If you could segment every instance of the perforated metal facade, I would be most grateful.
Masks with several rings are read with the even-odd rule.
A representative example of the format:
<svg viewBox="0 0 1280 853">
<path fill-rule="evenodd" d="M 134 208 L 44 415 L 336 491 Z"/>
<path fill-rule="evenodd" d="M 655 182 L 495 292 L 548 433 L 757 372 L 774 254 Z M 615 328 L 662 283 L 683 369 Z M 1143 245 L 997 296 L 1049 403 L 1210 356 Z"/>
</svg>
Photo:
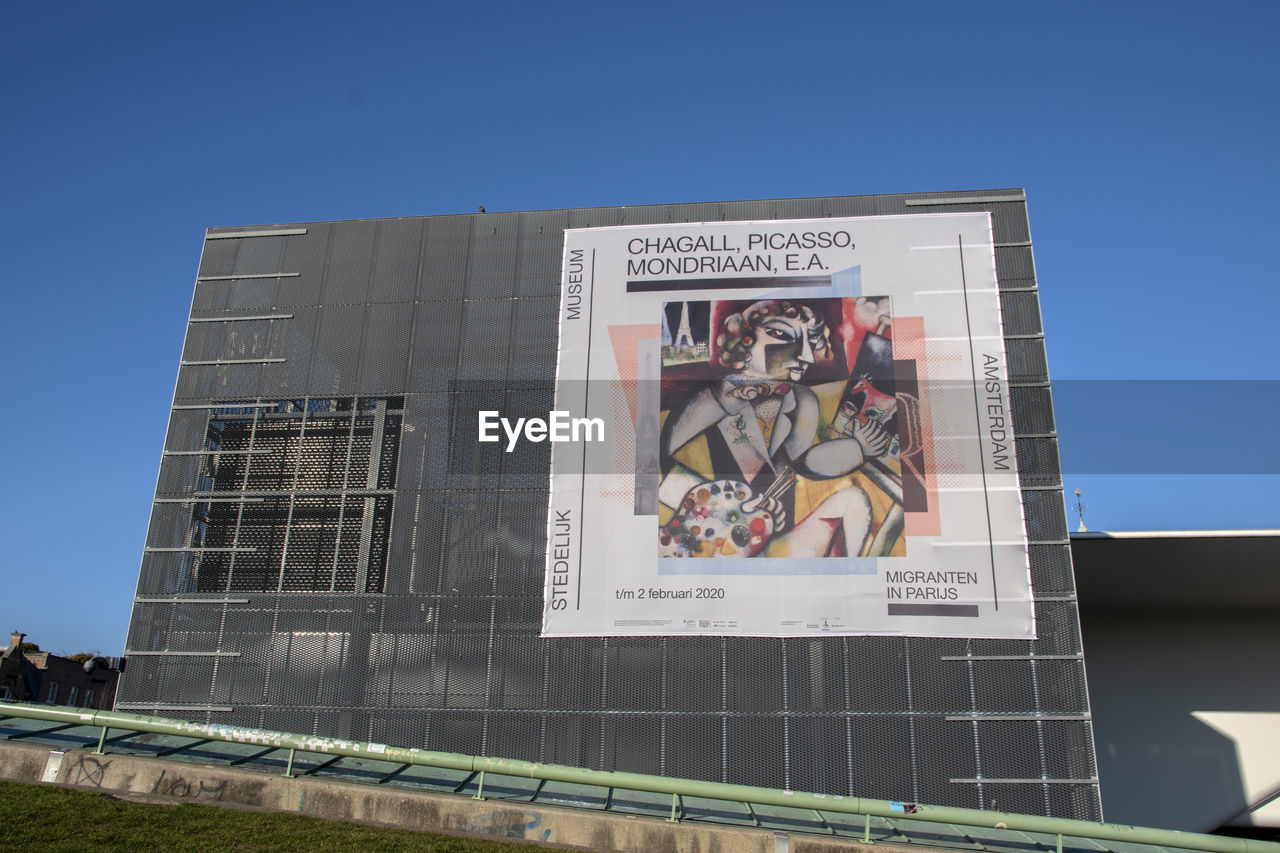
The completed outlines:
<svg viewBox="0 0 1280 853">
<path fill-rule="evenodd" d="M 461 215 L 211 230 L 204 248 L 128 640 L 132 657 L 119 692 L 118 709 L 460 752 L 824 792 L 1083 818 L 1100 817 L 1088 699 L 1028 223 L 1019 190 L 920 195 L 865 196 Z M 512 453 L 475 440 L 478 408 L 542 415 L 552 408 L 563 230 L 568 227 L 806 217 L 991 210 L 1039 634 L 1035 641 L 863 637 L 810 639 L 710 638 L 540 639 L 549 445 L 526 443 Z"/>
</svg>

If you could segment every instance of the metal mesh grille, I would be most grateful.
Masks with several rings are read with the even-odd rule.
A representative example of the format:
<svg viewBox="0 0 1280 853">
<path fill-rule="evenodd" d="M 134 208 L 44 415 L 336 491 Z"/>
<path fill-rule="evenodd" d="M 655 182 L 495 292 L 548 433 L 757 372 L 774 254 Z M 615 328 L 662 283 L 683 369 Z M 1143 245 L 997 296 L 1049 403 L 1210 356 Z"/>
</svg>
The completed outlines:
<svg viewBox="0 0 1280 853">
<path fill-rule="evenodd" d="M 381 592 L 384 582 L 404 398 L 303 399 L 299 400 L 215 405 L 201 411 L 175 411 L 160 477 L 153 529 L 169 531 L 165 545 L 149 544 L 139 589 L 146 592 Z M 202 437 L 193 429 L 196 417 L 206 420 Z M 174 503 L 184 507 L 185 515 L 174 515 Z"/>
<path fill-rule="evenodd" d="M 995 249 L 1006 331 L 1007 343 L 1039 639 L 1031 641 L 864 637 L 799 639 L 707 638 L 540 639 L 539 634 L 547 504 L 547 445 L 525 444 L 517 454 L 474 441 L 478 409 L 543 412 L 551 408 L 563 228 L 620 224 L 991 210 L 997 243 L 1026 242 L 1029 231 L 1021 202 L 905 205 L 906 196 L 866 196 L 532 212 L 306 224 L 306 235 L 210 240 L 202 257 L 200 276 L 279 273 L 280 277 L 199 281 L 192 315 L 226 320 L 190 325 L 183 359 L 283 358 L 261 364 L 182 367 L 171 422 L 129 636 L 129 650 L 161 653 L 136 657 L 123 677 L 118 700 L 142 711 L 443 750 L 796 789 L 1096 819 L 1100 813 L 1081 646 L 1043 345 L 1030 247 L 1014 245 Z M 928 195 L 933 200 L 993 195 L 993 191 Z M 240 321 L 248 313 L 288 317 Z"/>
<path fill-rule="evenodd" d="M 1005 333 L 1009 335 L 1037 335 L 1042 333 L 1039 302 L 1035 291 L 1002 292 L 1000 298 Z"/>
</svg>

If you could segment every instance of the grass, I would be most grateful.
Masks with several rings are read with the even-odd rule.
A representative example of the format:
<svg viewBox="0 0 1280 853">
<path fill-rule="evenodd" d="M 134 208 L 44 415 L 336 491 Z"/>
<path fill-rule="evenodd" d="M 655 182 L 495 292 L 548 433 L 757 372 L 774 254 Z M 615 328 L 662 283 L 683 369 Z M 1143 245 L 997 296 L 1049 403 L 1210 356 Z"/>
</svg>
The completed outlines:
<svg viewBox="0 0 1280 853">
<path fill-rule="evenodd" d="M 359 851 L 363 853 L 532 853 L 546 848 L 522 843 L 483 840 L 416 831 L 339 822 L 286 813 L 246 811 L 192 803 L 146 804 L 117 799 L 101 793 L 0 780 L 0 851 L 63 851 L 81 853 L 128 851 L 175 853 L 226 851 L 230 853 L 324 853 L 331 851 Z"/>
</svg>

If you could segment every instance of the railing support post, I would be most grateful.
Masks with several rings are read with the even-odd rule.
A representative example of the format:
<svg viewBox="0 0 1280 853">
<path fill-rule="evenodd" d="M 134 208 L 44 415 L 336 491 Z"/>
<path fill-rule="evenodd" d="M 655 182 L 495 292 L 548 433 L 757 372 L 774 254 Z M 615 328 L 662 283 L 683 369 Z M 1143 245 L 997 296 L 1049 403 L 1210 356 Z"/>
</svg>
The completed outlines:
<svg viewBox="0 0 1280 853">
<path fill-rule="evenodd" d="M 103 726 L 101 731 L 96 750 L 95 749 L 96 754 L 104 754 L 104 745 L 108 730 L 109 727 Z"/>
<path fill-rule="evenodd" d="M 864 832 L 862 840 L 866 843 L 870 843 L 870 827 L 871 817 L 869 814 L 864 816 Z"/>
<path fill-rule="evenodd" d="M 1057 833 L 1057 853 L 1062 853 L 1063 847 L 1063 837 L 1062 833 Z"/>
<path fill-rule="evenodd" d="M 473 797 L 473 799 L 480 800 L 484 800 L 483 792 L 483 788 L 485 775 L 485 771 L 481 770 L 478 775 L 478 783 L 477 792 Z"/>
<path fill-rule="evenodd" d="M 290 747 L 287 765 L 284 776 L 289 777 L 293 777 L 292 770 L 296 750 Z"/>
<path fill-rule="evenodd" d="M 667 822 L 679 822 L 679 819 L 677 815 L 679 795 L 673 792 L 672 797 L 672 804 L 670 816 Z"/>
</svg>

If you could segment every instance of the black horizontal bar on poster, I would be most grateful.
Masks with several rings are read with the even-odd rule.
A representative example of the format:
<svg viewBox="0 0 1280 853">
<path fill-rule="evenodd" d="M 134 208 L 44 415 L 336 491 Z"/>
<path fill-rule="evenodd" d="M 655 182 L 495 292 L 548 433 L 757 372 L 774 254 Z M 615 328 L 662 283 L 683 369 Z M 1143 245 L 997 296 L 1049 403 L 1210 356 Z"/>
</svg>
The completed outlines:
<svg viewBox="0 0 1280 853">
<path fill-rule="evenodd" d="M 754 288 L 760 287 L 787 288 L 829 287 L 831 283 L 831 276 L 797 276 L 799 277 L 725 278 L 675 279 L 636 281 L 628 281 L 626 285 L 627 292 L 632 293 L 699 290 L 712 290 Z"/>
<path fill-rule="evenodd" d="M 967 605 L 932 603 L 898 604 L 891 603 L 887 605 L 889 615 L 942 616 L 973 617 L 979 616 L 979 609 L 977 605 Z"/>
</svg>

